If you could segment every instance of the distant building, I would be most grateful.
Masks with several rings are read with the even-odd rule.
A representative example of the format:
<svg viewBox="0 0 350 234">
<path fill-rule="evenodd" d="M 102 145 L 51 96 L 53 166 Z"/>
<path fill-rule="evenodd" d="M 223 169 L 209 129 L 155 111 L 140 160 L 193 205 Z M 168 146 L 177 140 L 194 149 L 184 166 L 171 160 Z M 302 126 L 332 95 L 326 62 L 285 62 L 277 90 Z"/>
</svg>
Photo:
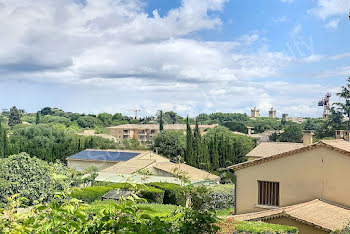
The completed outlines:
<svg viewBox="0 0 350 234">
<path fill-rule="evenodd" d="M 276 118 L 276 110 L 272 107 L 269 112 L 269 118 Z"/>
<path fill-rule="evenodd" d="M 284 113 L 286 114 L 282 114 L 282 119 L 283 121 L 287 121 L 288 117 L 288 114 Z"/>
<path fill-rule="evenodd" d="M 117 142 L 121 143 L 125 139 L 135 139 L 142 143 L 148 143 L 153 141 L 153 138 L 157 136 L 159 132 L 159 124 L 125 124 L 106 128 L 111 136 L 115 137 Z M 164 130 L 181 130 L 186 132 L 186 124 L 164 124 Z M 199 125 L 200 134 L 204 134 L 204 131 L 207 129 L 216 127 L 218 125 Z M 191 128 L 194 129 L 196 125 L 191 125 Z"/>
<path fill-rule="evenodd" d="M 260 117 L 260 110 L 255 107 L 252 109 L 251 110 L 251 117 L 255 118 Z"/>
</svg>

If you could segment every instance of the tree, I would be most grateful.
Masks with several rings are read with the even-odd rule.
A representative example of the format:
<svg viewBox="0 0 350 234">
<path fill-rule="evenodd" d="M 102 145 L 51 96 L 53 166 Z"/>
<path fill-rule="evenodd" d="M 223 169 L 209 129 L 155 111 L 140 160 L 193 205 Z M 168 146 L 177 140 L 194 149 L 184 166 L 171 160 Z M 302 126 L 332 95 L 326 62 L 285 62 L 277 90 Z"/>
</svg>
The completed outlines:
<svg viewBox="0 0 350 234">
<path fill-rule="evenodd" d="M 164 111 L 160 110 L 159 123 L 159 131 L 162 132 L 163 130 L 163 112 Z"/>
<path fill-rule="evenodd" d="M 36 114 L 36 124 L 38 125 L 40 122 L 40 115 L 38 111 Z"/>
<path fill-rule="evenodd" d="M 11 127 L 15 126 L 15 125 L 23 123 L 21 122 L 21 118 L 20 111 L 16 108 L 18 107 L 14 106 L 10 109 L 10 113 L 8 125 Z"/>
<path fill-rule="evenodd" d="M 185 156 L 184 158 L 185 162 L 192 166 L 193 162 L 193 145 L 192 147 L 193 142 L 192 137 L 193 139 L 191 127 L 189 122 L 189 118 L 187 115 L 186 122 L 186 145 Z"/>
<path fill-rule="evenodd" d="M 159 133 L 155 139 L 154 138 L 153 148 L 158 150 L 158 153 L 167 157 L 176 160 L 177 156 L 181 156 L 183 158 L 186 146 L 186 138 L 183 132 L 184 131 L 166 130 Z"/>
<path fill-rule="evenodd" d="M 97 118 L 103 122 L 104 126 L 110 126 L 112 122 L 113 116 L 111 114 L 107 113 L 101 113 L 97 115 Z"/>
<path fill-rule="evenodd" d="M 200 159 L 201 157 L 201 148 L 200 150 L 201 144 L 201 136 L 198 124 L 198 122 L 196 119 L 195 127 L 193 135 L 193 159 L 192 166 L 198 167 L 201 161 Z"/>
<path fill-rule="evenodd" d="M 0 123 L 0 158 L 2 158 L 6 156 L 7 155 L 8 141 L 7 132 L 4 126 Z"/>
<path fill-rule="evenodd" d="M 302 138 L 303 134 L 302 133 L 302 129 L 300 125 L 294 124 L 286 127 L 284 131 L 281 135 L 279 139 L 282 142 L 302 142 Z"/>
<path fill-rule="evenodd" d="M 341 92 L 337 93 L 337 96 L 344 99 L 345 103 L 334 103 L 333 105 L 337 106 L 338 111 L 339 111 L 344 115 L 348 117 L 347 124 L 347 129 L 350 130 L 350 76 L 347 80 L 348 84 L 347 83 L 344 87 L 343 85 L 342 88 Z"/>
</svg>

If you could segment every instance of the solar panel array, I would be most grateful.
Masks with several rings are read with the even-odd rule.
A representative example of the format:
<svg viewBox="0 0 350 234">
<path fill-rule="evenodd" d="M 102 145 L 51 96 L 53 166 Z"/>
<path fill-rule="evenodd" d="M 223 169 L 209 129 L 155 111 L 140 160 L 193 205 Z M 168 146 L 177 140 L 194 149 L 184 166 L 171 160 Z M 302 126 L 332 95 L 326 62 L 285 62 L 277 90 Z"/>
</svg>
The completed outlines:
<svg viewBox="0 0 350 234">
<path fill-rule="evenodd" d="M 127 152 L 108 151 L 98 150 L 85 150 L 69 157 L 68 159 L 73 159 L 88 160 L 107 161 L 126 161 L 140 154 L 141 153 Z"/>
</svg>

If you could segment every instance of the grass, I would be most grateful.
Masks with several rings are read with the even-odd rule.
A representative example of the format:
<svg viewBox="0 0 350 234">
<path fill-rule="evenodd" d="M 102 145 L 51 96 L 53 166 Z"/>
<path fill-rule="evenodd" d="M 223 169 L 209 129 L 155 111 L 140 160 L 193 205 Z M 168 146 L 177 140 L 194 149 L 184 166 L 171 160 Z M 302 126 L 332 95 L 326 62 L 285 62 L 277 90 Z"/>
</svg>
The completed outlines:
<svg viewBox="0 0 350 234">
<path fill-rule="evenodd" d="M 216 210 L 216 212 L 217 216 L 221 217 L 225 217 L 231 215 L 232 215 L 233 211 L 234 213 L 234 208 L 224 208 L 222 209 Z"/>
<path fill-rule="evenodd" d="M 220 229 L 219 233 L 231 233 L 236 232 L 260 234 L 265 233 L 281 233 L 279 234 L 288 233 L 297 233 L 297 228 L 283 225 L 265 223 L 260 221 L 256 222 L 242 221 L 237 221 L 231 218 L 227 218 L 229 219 L 224 219 L 219 222 L 218 225 Z"/>
</svg>

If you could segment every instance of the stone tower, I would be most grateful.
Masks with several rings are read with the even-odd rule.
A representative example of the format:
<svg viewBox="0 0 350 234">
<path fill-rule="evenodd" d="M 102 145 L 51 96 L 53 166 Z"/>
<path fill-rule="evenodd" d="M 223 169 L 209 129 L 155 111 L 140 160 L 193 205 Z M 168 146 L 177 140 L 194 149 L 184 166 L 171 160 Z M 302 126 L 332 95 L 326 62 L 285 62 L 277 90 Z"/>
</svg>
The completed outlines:
<svg viewBox="0 0 350 234">
<path fill-rule="evenodd" d="M 276 118 L 276 110 L 272 107 L 269 112 L 269 118 Z"/>
<path fill-rule="evenodd" d="M 251 117 L 255 118 L 260 117 L 260 113 L 259 112 L 260 110 L 255 107 L 252 109 L 251 110 Z"/>
</svg>

